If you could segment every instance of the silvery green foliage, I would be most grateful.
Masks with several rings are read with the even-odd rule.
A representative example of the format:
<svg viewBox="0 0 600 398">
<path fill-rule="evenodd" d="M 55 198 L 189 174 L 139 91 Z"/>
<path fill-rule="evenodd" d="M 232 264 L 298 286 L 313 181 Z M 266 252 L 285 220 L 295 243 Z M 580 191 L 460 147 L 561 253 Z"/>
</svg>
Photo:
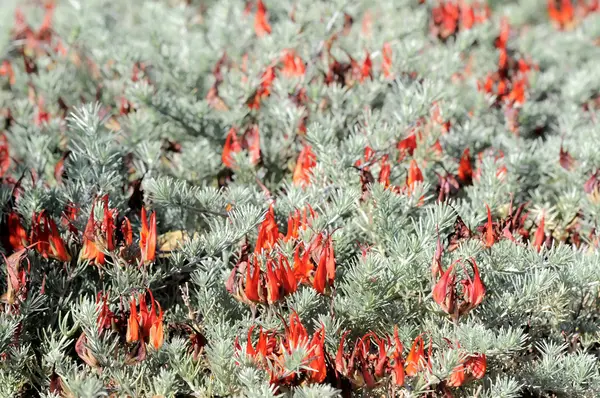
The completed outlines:
<svg viewBox="0 0 600 398">
<path fill-rule="evenodd" d="M 38 72 L 27 75 L 18 50 L 24 43 L 10 39 L 15 1 L 0 4 L 0 60 L 13 63 L 16 83 L 0 75 L 0 115 L 12 158 L 9 174 L 22 187 L 16 199 L 8 182 L 0 187 L 1 217 L 14 210 L 29 229 L 33 212 L 44 210 L 58 221 L 70 202 L 81 207 L 71 225 L 83 232 L 95 197 L 109 193 L 110 205 L 140 228 L 139 211 L 143 203 L 157 212 L 159 233 L 181 232 L 177 247 L 164 251 L 147 269 L 109 261 L 101 270 L 77 259 L 82 241 L 65 223 L 57 223 L 74 260 L 64 265 L 29 252 L 31 287 L 18 313 L 0 312 L 0 397 L 27 393 L 56 398 L 52 381 L 59 377 L 64 395 L 81 397 L 134 396 L 338 397 L 339 386 L 306 384 L 285 391 L 270 384 L 268 372 L 235 350 L 236 338 L 243 347 L 251 324 L 279 331 L 293 309 L 310 332 L 325 325 L 326 349 L 334 360 L 341 333 L 351 328 L 353 338 L 369 331 L 390 335 L 397 324 L 406 355 L 415 336 L 428 331 L 436 349 L 432 376 L 407 380 L 405 396 L 417 396 L 450 374 L 459 360 L 445 340 L 459 341 L 463 349 L 488 355 L 486 378 L 453 390 L 454 396 L 515 397 L 531 394 L 592 397 L 600 394 L 598 314 L 600 259 L 594 239 L 600 218 L 600 200 L 584 191 L 584 184 L 600 166 L 599 83 L 598 13 L 590 15 L 571 31 L 559 31 L 549 24 L 544 2 L 489 1 L 492 18 L 442 43 L 428 32 L 433 1 L 320 1 L 265 0 L 273 33 L 259 39 L 254 32 L 254 1 L 249 16 L 240 1 L 141 1 L 70 0 L 57 3 L 51 30 L 67 49 L 66 57 L 51 52 L 37 56 Z M 337 269 L 334 295 L 327 298 L 304 286 L 280 303 L 254 311 L 233 299 L 224 286 L 244 242 L 254 245 L 258 228 L 272 200 L 281 232 L 286 230 L 287 215 L 309 203 L 318 215 L 311 228 L 333 232 Z M 473 231 L 486 221 L 485 203 L 492 208 L 494 219 L 505 217 L 511 204 L 530 203 L 524 228 L 533 235 L 542 216 L 555 243 L 538 253 L 527 240 L 517 245 L 505 239 L 486 249 L 476 238 L 443 255 L 444 268 L 459 258 L 475 257 L 488 291 L 483 304 L 454 325 L 431 299 L 431 263 L 438 235 L 449 236 L 459 216 Z M 128 353 L 117 330 L 98 331 L 96 293 L 108 292 L 111 311 L 125 315 L 131 294 L 150 288 L 166 312 L 166 341 L 158 352 L 149 350 L 146 360 L 125 365 Z M 498 52 L 494 45 L 503 15 L 513 24 L 509 50 L 531 59 L 540 69 L 530 72 L 527 99 L 518 112 L 519 134 L 510 131 L 502 108 L 476 88 L 478 82 L 497 68 Z M 433 102 L 441 105 L 443 119 L 452 122 L 448 134 L 435 125 L 413 153 L 425 177 L 412 194 L 396 193 L 374 181 L 365 196 L 356 163 L 369 145 L 379 156 L 390 155 L 392 186 L 404 187 L 410 159 L 400 160 L 396 144 L 430 115 Z M 351 84 L 323 83 L 330 66 L 323 50 L 334 33 L 339 34 L 331 52 L 341 62 L 362 61 L 367 50 L 373 62 L 373 78 Z M 266 67 L 278 62 L 284 49 L 292 49 L 307 63 L 304 77 L 277 78 L 256 112 L 246 105 L 261 84 Z M 260 130 L 260 162 L 253 165 L 247 150 L 235 155 L 235 173 L 225 168 L 220 157 L 230 127 L 243 131 L 251 123 Z M 469 147 L 480 177 L 449 200 L 438 204 L 438 174 L 457 174 L 459 157 Z M 307 188 L 294 185 L 291 176 L 301 147 L 309 142 L 318 160 Z M 74 345 L 83 331 L 102 370 L 91 368 L 74 353 Z M 228 59 L 217 90 L 224 107 L 217 111 L 206 96 L 217 80 L 213 69 L 225 52 Z M 394 79 L 380 75 L 384 42 L 392 46 Z M 289 371 L 303 369 L 304 346 L 282 358 Z M 22 7 L 27 21 L 37 29 L 44 17 L 41 8 Z M 505 153 L 501 161 L 485 155 L 480 163 L 475 155 L 491 147 Z M 560 150 L 567 150 L 575 162 L 571 169 L 560 166 Z M 50 120 L 35 124 L 41 97 Z M 207 343 L 194 354 L 191 333 L 204 337 Z M 361 23 L 368 10 L 372 19 L 371 34 L 363 33 Z M 464 73 L 468 56 L 472 54 L 471 73 L 453 84 L 454 76 Z M 55 166 L 67 151 L 62 181 L 58 181 Z M 1 265 L 0 292 L 7 291 L 7 269 Z M 308 100 L 298 107 L 294 97 L 301 86 Z M 346 13 L 355 20 L 349 34 L 343 35 Z M 434 159 L 429 150 L 438 140 L 444 152 Z M 382 396 L 388 392 L 384 386 L 358 396 Z M 570 239 L 576 225 L 581 246 Z M 498 178 L 498 167 L 506 166 L 506 178 Z M 306 114 L 306 133 L 297 129 Z M 119 112 L 124 99 L 132 112 Z M 292 259 L 294 247 L 281 247 Z M 376 181 L 380 166 L 370 167 Z M 95 208 L 99 220 L 104 210 Z"/>
</svg>

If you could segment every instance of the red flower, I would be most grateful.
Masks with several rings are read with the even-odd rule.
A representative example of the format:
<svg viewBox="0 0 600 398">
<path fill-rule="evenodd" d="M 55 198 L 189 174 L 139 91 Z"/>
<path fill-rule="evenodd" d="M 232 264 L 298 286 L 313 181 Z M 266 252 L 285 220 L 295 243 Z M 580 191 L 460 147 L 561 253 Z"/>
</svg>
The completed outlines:
<svg viewBox="0 0 600 398">
<path fill-rule="evenodd" d="M 534 236 L 534 240 L 533 245 L 535 249 L 539 252 L 541 249 L 544 243 L 545 239 L 545 216 L 543 213 L 538 226 L 538 227 Z"/>
<path fill-rule="evenodd" d="M 132 245 L 133 241 L 133 236 L 131 224 L 128 218 L 126 217 L 125 217 L 122 223 L 121 228 L 121 232 L 123 236 L 123 239 L 126 245 L 128 246 Z"/>
<path fill-rule="evenodd" d="M 229 168 L 233 168 L 233 161 L 231 157 L 232 153 L 237 153 L 241 151 L 241 146 L 237 138 L 237 133 L 234 127 L 231 127 L 227 135 L 225 143 L 222 154 L 222 162 L 225 166 Z"/>
<path fill-rule="evenodd" d="M 388 78 L 392 77 L 392 50 L 391 46 L 389 42 L 385 42 L 383 46 L 382 51 L 382 72 L 384 76 L 384 77 Z"/>
<path fill-rule="evenodd" d="M 403 346 L 399 339 L 398 334 L 398 329 L 395 325 L 394 332 L 394 341 L 395 345 L 394 350 L 391 356 L 391 360 L 390 365 L 392 369 L 392 379 L 393 383 L 397 386 L 403 386 L 405 379 L 405 369 L 404 360 L 402 357 L 403 350 Z"/>
<path fill-rule="evenodd" d="M 423 175 L 415 160 L 411 160 L 406 181 L 406 184 L 410 191 L 414 190 L 414 185 L 419 182 L 423 182 L 424 180 Z"/>
<path fill-rule="evenodd" d="M 130 304 L 130 313 L 128 319 L 128 324 L 126 336 L 128 342 L 133 342 L 142 341 L 150 344 L 158 351 L 164 342 L 164 327 L 163 322 L 164 314 L 160 305 L 153 297 L 152 292 L 148 291 L 151 301 L 151 307 L 149 312 L 146 302 L 146 297 L 145 293 L 139 294 L 139 313 L 137 312 L 135 297 L 132 297 Z M 158 306 L 158 313 L 156 308 Z"/>
<path fill-rule="evenodd" d="M 291 77 L 302 77 L 305 73 L 305 65 L 302 59 L 292 50 L 285 50 L 283 54 L 282 59 L 283 66 L 281 72 L 284 76 Z"/>
<path fill-rule="evenodd" d="M 362 82 L 368 78 L 372 78 L 371 70 L 372 68 L 372 63 L 369 52 L 365 50 L 365 60 L 364 60 L 360 70 L 360 82 Z"/>
<path fill-rule="evenodd" d="M 140 242 L 139 242 L 141 253 L 141 260 L 143 264 L 149 263 L 155 261 L 157 235 L 156 228 L 156 213 L 152 213 L 148 222 L 145 208 L 142 206 L 141 215 L 142 226 L 140 234 Z"/>
<path fill-rule="evenodd" d="M 294 211 L 293 215 L 289 214 L 288 219 L 287 230 L 286 235 L 283 239 L 284 242 L 289 242 L 287 241 L 298 239 L 300 230 L 306 230 L 312 223 L 315 218 L 315 213 L 310 205 L 306 205 L 301 212 L 297 209 Z M 307 217 L 310 213 L 310 219 Z"/>
<path fill-rule="evenodd" d="M 259 37 L 270 34 L 271 32 L 271 27 L 268 21 L 266 8 L 262 0 L 258 0 L 257 5 L 257 10 L 255 16 L 254 27 L 256 35 Z"/>
<path fill-rule="evenodd" d="M 454 368 L 450 377 L 447 383 L 448 386 L 453 387 L 458 387 L 463 385 L 468 381 L 472 379 L 480 379 L 484 377 L 486 371 L 487 363 L 485 354 L 474 354 L 464 357 L 461 361 L 461 363 Z"/>
<path fill-rule="evenodd" d="M 11 247 L 13 251 L 18 251 L 22 249 L 28 245 L 27 232 L 21 223 L 19 215 L 15 212 L 11 212 L 8 216 L 8 220 L 7 224 L 9 237 L 9 242 Z"/>
<path fill-rule="evenodd" d="M 311 169 L 316 165 L 316 155 L 314 154 L 310 145 L 305 145 L 299 154 L 298 158 L 293 175 L 293 181 L 294 185 L 307 186 L 310 182 Z"/>
<path fill-rule="evenodd" d="M 37 215 L 33 214 L 31 235 L 30 240 L 32 244 L 36 244 L 37 251 L 45 258 L 53 258 L 59 261 L 66 262 L 70 261 L 71 257 L 67 250 L 54 221 L 46 215 L 44 211 L 43 211 Z"/>
<path fill-rule="evenodd" d="M 10 156 L 8 141 L 5 135 L 3 133 L 0 137 L 0 179 L 5 175 L 9 168 L 11 163 Z"/>
<path fill-rule="evenodd" d="M 280 235 L 274 213 L 273 205 L 270 205 L 269 209 L 266 214 L 265 218 L 259 227 L 258 235 L 255 250 L 254 252 L 258 254 L 259 253 L 264 250 L 271 250 L 277 241 L 280 237 Z"/>
<path fill-rule="evenodd" d="M 308 374 L 309 380 L 314 383 L 322 383 L 326 376 L 327 370 L 326 368 L 324 347 L 325 331 L 322 326 L 313 336 L 309 344 L 312 360 L 309 362 L 308 367 L 312 369 Z"/>
<path fill-rule="evenodd" d="M 401 141 L 397 144 L 397 148 L 400 152 L 400 156 L 399 161 L 402 161 L 406 157 L 406 153 L 407 155 L 412 156 L 417 146 L 417 136 L 413 133 Z"/>
<path fill-rule="evenodd" d="M 405 373 L 409 376 L 415 376 L 418 372 L 423 370 L 430 366 L 430 354 L 426 359 L 424 348 L 424 343 L 422 335 L 419 335 L 414 341 L 411 348 L 409 354 L 406 359 Z M 431 351 L 431 342 L 430 340 L 429 351 Z"/>
<path fill-rule="evenodd" d="M 458 178 L 465 184 L 470 184 L 472 181 L 473 172 L 472 168 L 469 148 L 466 148 L 463 153 L 460 159 L 458 171 Z"/>
<path fill-rule="evenodd" d="M 329 235 L 322 244 L 321 234 L 317 240 L 318 243 L 309 247 L 308 251 L 311 252 L 314 250 L 320 250 L 320 253 L 316 270 L 315 272 L 312 286 L 319 293 L 324 294 L 333 286 L 335 277 L 336 269 L 333 246 L 331 235 Z"/>
<path fill-rule="evenodd" d="M 109 296 L 108 293 L 104 294 L 101 292 L 99 292 L 96 300 L 96 304 L 100 306 L 100 313 L 97 320 L 98 324 L 99 330 L 106 329 L 110 329 L 114 318 L 114 313 L 109 309 L 108 304 L 108 300 Z"/>
<path fill-rule="evenodd" d="M 489 248 L 493 246 L 496 240 L 496 234 L 494 233 L 492 220 L 491 211 L 488 205 L 486 203 L 487 215 L 487 219 L 485 237 L 485 248 Z"/>
<path fill-rule="evenodd" d="M 441 307 L 443 311 L 451 315 L 456 318 L 465 314 L 480 304 L 485 296 L 486 290 L 484 285 L 480 277 L 478 268 L 474 259 L 470 259 L 469 263 L 472 267 L 473 273 L 473 279 L 469 274 L 463 264 L 465 278 L 459 281 L 462 286 L 462 297 L 458 299 L 457 283 L 454 271 L 454 266 L 458 263 L 463 263 L 459 260 L 450 266 L 434 286 L 432 294 L 434 300 Z"/>
</svg>

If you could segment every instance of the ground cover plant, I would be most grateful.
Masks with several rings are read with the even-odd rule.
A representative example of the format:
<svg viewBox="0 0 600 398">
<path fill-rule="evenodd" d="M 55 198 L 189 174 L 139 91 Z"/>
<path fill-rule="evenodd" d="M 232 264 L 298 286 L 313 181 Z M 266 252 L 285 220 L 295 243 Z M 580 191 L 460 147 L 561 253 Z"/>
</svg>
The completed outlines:
<svg viewBox="0 0 600 398">
<path fill-rule="evenodd" d="M 227 397 L 594 397 L 600 395 L 600 126 L 600 3 L 596 0 L 519 1 L 419 0 L 346 1 L 294 0 L 203 1 L 2 0 L 0 10 L 0 397 Z"/>
</svg>

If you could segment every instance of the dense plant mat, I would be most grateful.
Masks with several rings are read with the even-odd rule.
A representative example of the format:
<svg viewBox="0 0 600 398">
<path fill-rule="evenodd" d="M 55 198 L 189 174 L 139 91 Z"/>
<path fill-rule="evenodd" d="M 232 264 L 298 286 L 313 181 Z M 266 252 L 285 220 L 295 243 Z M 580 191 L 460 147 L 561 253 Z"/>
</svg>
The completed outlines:
<svg viewBox="0 0 600 398">
<path fill-rule="evenodd" d="M 3 0 L 0 6 L 0 359 L 0 396 L 83 397 L 335 397 L 591 397 L 600 396 L 600 231 L 600 3 L 596 0 L 523 1 L 419 0 L 350 1 L 286 0 L 213 1 Z"/>
</svg>

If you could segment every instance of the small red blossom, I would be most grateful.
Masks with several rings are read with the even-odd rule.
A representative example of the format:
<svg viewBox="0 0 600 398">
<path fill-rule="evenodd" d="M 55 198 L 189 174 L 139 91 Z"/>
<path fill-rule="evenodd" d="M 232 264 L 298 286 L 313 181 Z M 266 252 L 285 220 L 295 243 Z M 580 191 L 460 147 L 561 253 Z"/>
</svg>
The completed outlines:
<svg viewBox="0 0 600 398">
<path fill-rule="evenodd" d="M 485 374 L 487 366 L 487 360 L 485 354 L 464 355 L 459 364 L 454 368 L 450 377 L 446 384 L 451 387 L 459 387 L 463 385 L 467 382 L 473 379 L 482 379 Z"/>
<path fill-rule="evenodd" d="M 458 177 L 460 181 L 467 185 L 472 182 L 473 173 L 469 148 L 466 148 L 463 153 L 460 159 L 458 171 Z"/>
<path fill-rule="evenodd" d="M 306 186 L 310 184 L 310 180 L 311 172 L 312 168 L 316 166 L 316 156 L 312 150 L 311 145 L 305 145 L 302 149 L 298 157 L 292 178 L 294 185 Z"/>
<path fill-rule="evenodd" d="M 152 213 L 148 222 L 146 210 L 143 206 L 141 212 L 141 218 L 142 224 L 140 234 L 140 240 L 139 244 L 141 253 L 141 261 L 143 265 L 154 261 L 156 254 L 156 243 L 157 239 L 156 220 L 156 213 Z"/>
<path fill-rule="evenodd" d="M 9 243 L 13 251 L 18 251 L 24 249 L 28 244 L 28 239 L 27 232 L 22 225 L 19 215 L 15 212 L 11 212 L 8 216 L 8 221 L 7 223 L 9 239 Z"/>
<path fill-rule="evenodd" d="M 305 65 L 303 60 L 292 50 L 285 50 L 282 57 L 282 62 L 283 66 L 281 72 L 284 76 L 289 77 L 302 77 L 305 73 Z"/>
<path fill-rule="evenodd" d="M 383 44 L 382 53 L 382 65 L 381 67 L 383 76 L 386 78 L 390 78 L 393 76 L 392 71 L 392 52 L 391 43 L 387 42 Z"/>
<path fill-rule="evenodd" d="M 222 154 L 222 162 L 225 166 L 229 168 L 233 168 L 233 163 L 232 154 L 240 152 L 242 149 L 237 137 L 237 133 L 235 128 L 231 127 L 227 135 L 225 143 Z"/>
<path fill-rule="evenodd" d="M 139 313 L 137 310 L 135 297 L 131 297 L 130 308 L 130 313 L 128 317 L 126 337 L 128 343 L 132 343 L 138 341 L 147 343 L 152 345 L 154 349 L 159 350 L 163 344 L 164 340 L 164 313 L 159 303 L 155 301 L 151 291 L 148 291 L 151 302 L 151 307 L 148 311 L 145 292 L 138 296 L 139 306 Z"/>
<path fill-rule="evenodd" d="M 254 25 L 254 29 L 257 36 L 260 37 L 270 34 L 272 30 L 270 25 L 268 21 L 267 10 L 262 0 L 257 0 L 257 10 L 255 16 Z"/>
<path fill-rule="evenodd" d="M 10 166 L 11 162 L 9 148 L 8 141 L 5 135 L 1 133 L 0 138 L 0 178 L 4 177 Z"/>
<path fill-rule="evenodd" d="M 462 262 L 458 260 L 449 267 L 435 285 L 432 294 L 434 301 L 441 307 L 443 311 L 456 318 L 460 317 L 475 308 L 482 302 L 486 292 L 486 289 L 480 277 L 478 268 L 475 260 L 471 258 L 468 262 L 471 266 L 473 273 L 473 277 L 470 276 Z M 462 292 L 457 291 L 457 284 L 456 275 L 454 269 L 457 264 L 461 264 L 464 271 L 465 278 L 460 280 L 460 284 L 462 288 Z"/>
<path fill-rule="evenodd" d="M 30 237 L 30 242 L 36 245 L 36 250 L 45 258 L 53 258 L 62 262 L 67 262 L 71 260 L 71 257 L 67 250 L 64 242 L 61 237 L 55 222 L 43 211 L 38 214 L 34 214 L 32 218 L 32 225 Z"/>
<path fill-rule="evenodd" d="M 424 181 L 423 175 L 415 160 L 411 160 L 406 181 L 406 184 L 410 191 L 414 190 L 414 186 L 418 183 Z"/>
<path fill-rule="evenodd" d="M 534 236 L 533 245 L 535 249 L 539 252 L 541 249 L 546 239 L 545 230 L 545 216 L 543 213 Z"/>
</svg>

